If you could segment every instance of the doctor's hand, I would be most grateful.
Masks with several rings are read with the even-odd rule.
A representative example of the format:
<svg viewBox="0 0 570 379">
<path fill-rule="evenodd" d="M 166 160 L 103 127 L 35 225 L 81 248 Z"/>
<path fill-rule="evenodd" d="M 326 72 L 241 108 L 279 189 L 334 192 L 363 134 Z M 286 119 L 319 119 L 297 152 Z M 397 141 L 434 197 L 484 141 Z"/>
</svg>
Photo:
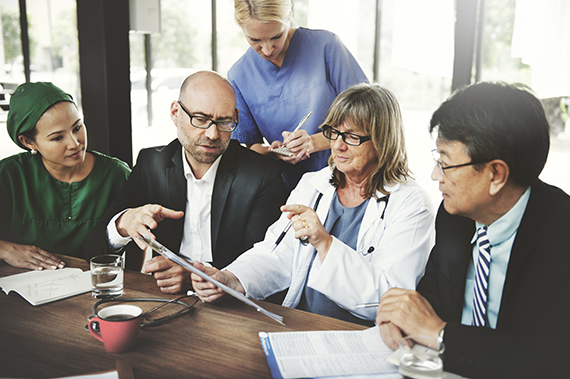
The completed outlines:
<svg viewBox="0 0 570 379">
<path fill-rule="evenodd" d="M 13 267 L 36 270 L 53 269 L 63 268 L 66 263 L 48 252 L 38 247 L 30 245 L 24 245 L 0 240 L 0 260 L 4 260 L 8 264 Z"/>
<path fill-rule="evenodd" d="M 208 303 L 217 301 L 225 295 L 225 292 L 216 286 L 197 275 L 193 273 L 191 275 L 192 285 L 199 298 L 204 302 L 208 302 Z M 214 267 L 208 267 L 196 261 L 193 266 L 227 286 L 245 295 L 245 290 L 235 275 L 228 271 L 221 271 Z"/>
<path fill-rule="evenodd" d="M 392 348 L 395 341 L 398 338 L 396 330 L 389 326 L 382 332 L 382 325 L 387 323 L 391 324 L 407 335 L 421 335 L 437 337 L 439 332 L 446 324 L 436 313 L 430 303 L 421 295 L 417 292 L 412 290 L 406 290 L 399 288 L 392 288 L 382 295 L 381 301 L 377 311 L 376 322 L 380 326 L 382 338 Z"/>
<path fill-rule="evenodd" d="M 172 210 L 159 205 L 149 204 L 143 206 L 125 211 L 121 216 L 117 218 L 116 223 L 117 230 L 121 236 L 125 237 L 130 236 L 143 251 L 147 247 L 139 237 L 144 234 L 154 239 L 156 239 L 154 235 L 148 229 L 155 229 L 164 218 L 178 219 L 184 216 L 184 212 Z"/>
<path fill-rule="evenodd" d="M 179 265 L 161 256 L 157 256 L 146 262 L 144 264 L 141 272 L 152 274 L 158 286 L 162 292 L 172 294 L 185 292 L 191 289 L 191 281 L 190 272 L 184 269 Z"/>
<path fill-rule="evenodd" d="M 307 206 L 296 204 L 291 204 L 289 205 L 285 205 L 280 208 L 282 212 L 290 212 L 288 216 L 295 231 L 295 238 L 307 237 L 309 238 L 309 242 L 317 251 L 322 262 L 325 258 L 333 241 L 332 237 L 326 230 L 320 221 L 315 211 Z"/>
</svg>

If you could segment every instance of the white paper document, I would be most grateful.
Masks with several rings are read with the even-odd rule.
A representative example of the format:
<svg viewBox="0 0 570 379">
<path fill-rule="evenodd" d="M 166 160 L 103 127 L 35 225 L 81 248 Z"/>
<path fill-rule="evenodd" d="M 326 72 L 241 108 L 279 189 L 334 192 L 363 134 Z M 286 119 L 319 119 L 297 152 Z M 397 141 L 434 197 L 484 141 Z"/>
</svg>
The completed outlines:
<svg viewBox="0 0 570 379">
<path fill-rule="evenodd" d="M 6 294 L 12 291 L 19 293 L 20 295 L 34 306 L 69 297 L 91 291 L 92 286 L 91 281 L 90 271 L 83 271 L 78 268 L 65 268 L 54 270 L 32 271 L 0 278 L 0 286 Z"/>
<path fill-rule="evenodd" d="M 119 375 L 117 371 L 110 371 L 112 372 L 107 372 L 95 374 L 91 374 L 83 375 L 68 377 L 62 377 L 62 379 L 120 379 Z"/>
<path fill-rule="evenodd" d="M 362 375 L 395 374 L 398 370 L 397 366 L 387 363 L 387 359 L 393 352 L 381 339 L 378 326 L 361 331 L 322 331 L 271 333 L 260 332 L 259 337 L 273 378 L 305 378 Z"/>
</svg>

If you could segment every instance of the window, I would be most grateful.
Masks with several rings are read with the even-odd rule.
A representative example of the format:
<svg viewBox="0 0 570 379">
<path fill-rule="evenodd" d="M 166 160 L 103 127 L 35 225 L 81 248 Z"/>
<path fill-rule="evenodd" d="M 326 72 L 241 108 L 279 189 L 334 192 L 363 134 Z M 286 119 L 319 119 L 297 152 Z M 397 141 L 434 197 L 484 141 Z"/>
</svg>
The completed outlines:
<svg viewBox="0 0 570 379">
<path fill-rule="evenodd" d="M 434 167 L 430 152 L 434 146 L 434 141 L 428 132 L 428 126 L 431 115 L 450 94 L 453 71 L 454 45 L 455 4 L 453 0 L 424 1 L 420 0 L 383 0 L 381 11 L 380 48 L 379 76 L 376 81 L 392 90 L 400 102 L 406 135 L 407 152 L 411 171 L 418 182 L 430 195 L 436 207 L 442 199 L 438 187 L 438 183 L 431 180 L 431 173 Z"/>
<path fill-rule="evenodd" d="M 36 2 L 27 8 L 28 32 L 30 51 L 30 78 L 31 82 L 48 81 L 53 83 L 72 95 L 77 104 L 81 108 L 79 73 L 76 4 L 75 0 L 51 0 Z M 9 95 L 20 84 L 25 82 L 19 18 L 20 10 L 17 0 L 11 0 L 0 3 L 1 23 L 3 47 L 0 58 L 3 69 L 1 83 L 6 96 L 6 103 Z M 0 114 L 0 123 L 3 127 L 0 136 L 0 159 L 22 151 L 19 147 L 14 144 L 5 131 L 5 124 L 7 113 L 3 108 Z"/>
<path fill-rule="evenodd" d="M 570 26 L 567 21 L 570 17 L 570 2 L 562 0 L 555 0 L 544 3 L 527 0 L 486 0 L 481 80 L 499 80 L 509 82 L 519 82 L 529 85 L 543 102 L 551 127 L 551 145 L 548 160 L 540 178 L 546 182 L 558 186 L 570 194 L 570 168 L 567 163 L 570 159 L 570 131 L 568 117 L 570 106 L 570 76 L 567 71 L 570 66 Z"/>
<path fill-rule="evenodd" d="M 0 64 L 2 68 L 0 95 L 0 159 L 22 151 L 19 147 L 14 144 L 5 131 L 5 125 L 7 114 L 9 98 L 9 94 L 16 88 L 18 84 L 24 81 L 23 60 L 21 44 L 18 0 L 11 0 L 0 3 L 0 28 L 2 31 L 2 43 L 0 51 Z"/>
<path fill-rule="evenodd" d="M 131 99 L 133 150 L 133 162 L 135 162 L 141 148 L 167 144 L 176 138 L 176 129 L 169 116 L 171 102 L 178 99 L 180 85 L 187 76 L 198 70 L 211 68 L 211 1 L 175 0 L 161 0 L 161 32 L 149 34 L 151 52 L 152 98 L 152 119 L 149 121 L 146 85 L 145 52 L 145 35 L 131 32 L 130 39 L 131 73 Z"/>
</svg>

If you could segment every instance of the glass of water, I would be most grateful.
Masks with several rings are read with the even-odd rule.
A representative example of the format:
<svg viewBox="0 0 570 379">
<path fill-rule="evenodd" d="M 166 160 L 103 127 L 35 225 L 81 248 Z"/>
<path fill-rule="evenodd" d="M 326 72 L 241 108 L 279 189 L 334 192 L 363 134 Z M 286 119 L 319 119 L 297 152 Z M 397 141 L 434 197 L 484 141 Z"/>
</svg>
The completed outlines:
<svg viewBox="0 0 570 379">
<path fill-rule="evenodd" d="M 443 371 L 443 363 L 441 357 L 445 349 L 443 342 L 439 338 L 416 335 L 412 335 L 404 338 L 400 341 L 399 348 L 399 373 L 405 378 L 423 379 L 432 378 L 442 379 Z"/>
<path fill-rule="evenodd" d="M 101 255 L 90 258 L 90 266 L 92 285 L 92 297 L 100 299 L 106 299 L 120 297 L 123 293 L 123 279 L 124 275 L 123 271 L 124 267 L 122 255 L 116 255 L 111 254 L 107 255 Z"/>
</svg>

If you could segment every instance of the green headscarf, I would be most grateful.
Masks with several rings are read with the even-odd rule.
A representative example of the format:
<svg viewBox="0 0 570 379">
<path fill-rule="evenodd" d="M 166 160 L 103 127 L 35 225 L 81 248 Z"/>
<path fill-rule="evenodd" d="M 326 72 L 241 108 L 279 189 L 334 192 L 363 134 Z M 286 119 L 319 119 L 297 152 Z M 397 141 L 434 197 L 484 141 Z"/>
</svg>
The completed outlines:
<svg viewBox="0 0 570 379">
<path fill-rule="evenodd" d="M 40 118 L 47 109 L 54 104 L 61 101 L 66 101 L 73 102 L 72 96 L 68 94 L 50 82 L 36 82 L 34 83 L 26 83 L 19 85 L 11 96 L 9 112 L 7 118 L 7 131 L 11 138 L 17 145 L 26 150 L 30 150 L 18 140 L 18 136 L 33 129 Z"/>
</svg>

